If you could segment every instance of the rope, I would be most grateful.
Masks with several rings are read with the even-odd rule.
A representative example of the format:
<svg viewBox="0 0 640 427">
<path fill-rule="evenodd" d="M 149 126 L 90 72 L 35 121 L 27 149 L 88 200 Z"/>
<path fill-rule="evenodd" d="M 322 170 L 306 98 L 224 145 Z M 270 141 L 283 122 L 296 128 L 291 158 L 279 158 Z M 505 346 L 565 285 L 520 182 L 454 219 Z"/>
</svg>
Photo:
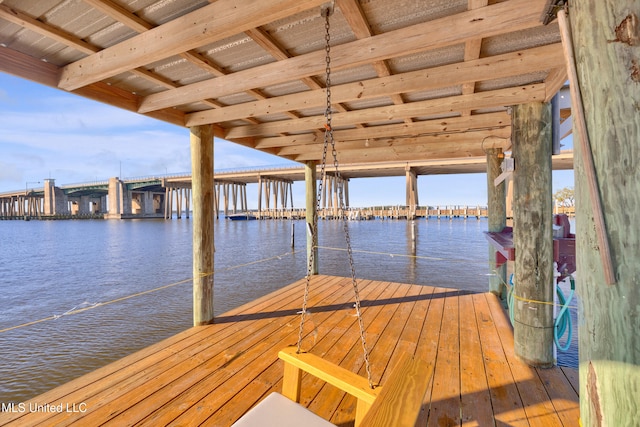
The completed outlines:
<svg viewBox="0 0 640 427">
<path fill-rule="evenodd" d="M 461 263 L 476 263 L 485 264 L 485 261 L 476 261 L 460 259 L 453 259 L 436 257 L 424 256 L 420 255 L 400 254 L 396 253 L 384 252 L 361 250 L 352 249 L 351 252 L 356 253 L 360 253 L 376 255 L 381 255 L 393 257 L 400 257 L 422 259 L 436 261 L 441 261 Z M 326 250 L 343 251 L 349 251 L 345 248 L 341 248 L 322 246 L 314 246 L 317 248 Z"/>
<path fill-rule="evenodd" d="M 48 317 L 14 326 L 0 330 L 1 333 L 43 322 L 51 320 L 55 320 L 61 317 L 82 313 L 91 309 L 119 302 L 143 295 L 155 292 L 194 280 L 190 278 L 156 288 L 139 292 L 134 294 L 129 295 L 105 302 L 99 303 L 93 303 L 89 306 L 78 309 L 73 308 L 60 315 L 53 315 Z"/>
<path fill-rule="evenodd" d="M 0 333 L 4 333 L 13 330 L 52 320 L 56 320 L 64 316 L 68 316 L 81 313 L 92 309 L 120 302 L 136 297 L 152 293 L 173 287 L 181 284 L 188 283 L 193 281 L 193 277 L 185 279 L 155 288 L 139 292 L 105 302 L 90 303 L 86 302 L 79 305 L 59 315 L 54 314 L 48 317 L 1 329 Z M 200 278 L 213 275 L 217 272 L 228 271 L 276 259 L 281 259 L 288 255 L 292 255 L 300 251 L 291 251 L 283 254 L 224 268 L 210 272 L 201 273 Z M 77 307 L 88 304 L 86 307 Z"/>
</svg>

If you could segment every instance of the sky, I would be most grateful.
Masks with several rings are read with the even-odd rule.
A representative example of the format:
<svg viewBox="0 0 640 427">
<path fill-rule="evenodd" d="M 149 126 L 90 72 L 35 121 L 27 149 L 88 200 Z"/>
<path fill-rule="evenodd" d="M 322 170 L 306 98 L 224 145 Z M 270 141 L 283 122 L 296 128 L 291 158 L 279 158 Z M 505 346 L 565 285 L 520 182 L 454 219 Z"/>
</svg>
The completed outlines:
<svg viewBox="0 0 640 427">
<path fill-rule="evenodd" d="M 0 72 L 0 192 L 42 187 L 43 180 L 52 178 L 59 185 L 106 180 L 111 177 L 135 177 L 190 173 L 189 130 L 35 83 Z M 486 174 L 481 174 L 418 176 L 419 201 L 420 205 L 487 205 Z M 397 177 L 352 179 L 349 184 L 350 206 L 405 205 L 405 176 Z M 215 138 L 214 147 L 214 170 L 286 166 L 294 166 L 298 163 Z M 553 191 L 566 187 L 573 187 L 573 171 L 554 171 Z M 304 207 L 304 183 L 294 183 L 294 207 Z M 257 207 L 257 184 L 249 184 L 247 191 L 249 208 Z"/>
</svg>

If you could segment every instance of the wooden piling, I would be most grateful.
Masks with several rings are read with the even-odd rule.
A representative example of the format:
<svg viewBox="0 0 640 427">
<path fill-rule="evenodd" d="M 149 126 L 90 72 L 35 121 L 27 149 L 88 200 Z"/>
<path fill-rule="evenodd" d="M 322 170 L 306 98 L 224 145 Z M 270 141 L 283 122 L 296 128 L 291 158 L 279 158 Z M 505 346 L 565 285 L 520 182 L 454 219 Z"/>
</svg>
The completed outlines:
<svg viewBox="0 0 640 427">
<path fill-rule="evenodd" d="M 504 156 L 501 148 L 490 148 L 485 150 L 487 161 L 487 185 L 488 207 L 488 232 L 501 232 L 506 225 L 506 209 L 505 182 L 503 181 L 496 186 L 494 181 L 501 173 L 501 163 Z M 491 270 L 494 274 L 489 277 L 489 290 L 501 298 L 506 294 L 504 285 L 506 281 L 507 266 L 506 263 L 497 268 L 496 263 L 496 250 L 491 246 L 489 248 L 489 261 Z M 480 210 L 478 207 L 478 219 L 480 216 Z"/>
<path fill-rule="evenodd" d="M 318 265 L 317 234 L 311 235 L 309 231 L 314 229 L 314 220 L 317 221 L 316 184 L 316 161 L 307 161 L 305 165 L 306 202 L 306 215 L 307 237 L 307 261 L 309 262 L 313 253 L 313 263 L 311 266 L 311 274 L 316 275 L 318 274 Z"/>
<path fill-rule="evenodd" d="M 553 265 L 552 203 L 551 170 L 551 154 L 552 144 L 551 107 L 549 103 L 534 102 L 515 106 L 512 110 L 512 130 L 513 156 L 515 160 L 514 183 L 514 244 L 516 256 L 515 266 L 514 317 L 514 344 L 516 355 L 531 366 L 540 367 L 549 367 L 553 365 L 553 292 L 554 288 Z"/>
<path fill-rule="evenodd" d="M 190 128 L 190 137 L 192 169 L 193 219 L 193 315 L 194 327 L 212 322 L 214 317 L 213 306 L 214 236 L 214 219 L 213 161 L 214 157 L 213 144 L 214 134 L 212 125 L 203 125 Z"/>
<path fill-rule="evenodd" d="M 577 70 L 577 78 L 584 108 L 584 119 L 589 138 L 595 176 L 591 177 L 584 158 L 590 154 L 582 144 L 575 144 L 576 248 L 577 284 L 580 297 L 579 324 L 580 414 L 583 426 L 636 426 L 640 417 L 638 394 L 640 387 L 640 282 L 640 171 L 640 122 L 638 115 L 640 96 L 640 9 L 637 0 L 582 0 L 570 3 L 569 13 Z M 611 251 L 611 271 L 616 285 L 607 286 L 607 269 L 601 242 L 607 241 Z M 605 228 L 598 224 L 594 205 L 589 201 L 593 193 L 600 194 Z M 597 187 L 591 191 L 592 177 Z"/>
</svg>

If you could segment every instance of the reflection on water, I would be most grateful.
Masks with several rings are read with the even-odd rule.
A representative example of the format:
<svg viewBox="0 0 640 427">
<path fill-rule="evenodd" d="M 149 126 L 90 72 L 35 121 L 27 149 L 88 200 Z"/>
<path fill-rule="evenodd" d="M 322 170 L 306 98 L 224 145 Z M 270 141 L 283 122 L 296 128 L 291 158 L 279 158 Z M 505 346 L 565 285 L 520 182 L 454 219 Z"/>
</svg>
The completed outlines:
<svg viewBox="0 0 640 427">
<path fill-rule="evenodd" d="M 168 221 L 0 221 L 0 278 L 0 330 L 50 316 L 55 319 L 0 333 L 0 402 L 20 402 L 190 327 L 192 322 L 191 277 L 191 222 L 185 219 Z M 488 289 L 488 245 L 482 233 L 486 228 L 486 220 L 422 220 L 415 221 L 415 257 L 413 253 L 411 221 L 365 221 L 349 223 L 356 275 L 360 278 L 483 291 Z M 291 247 L 291 221 L 234 221 L 218 220 L 215 226 L 215 313 L 222 313 L 304 277 L 306 270 L 305 226 L 303 221 L 294 221 L 296 235 L 295 248 Z M 346 244 L 341 222 L 321 221 L 319 225 L 320 274 L 351 276 L 345 250 Z M 170 284 L 162 290 L 108 304 L 104 303 Z M 98 304 L 103 304 L 78 314 L 64 315 L 68 311 Z"/>
</svg>

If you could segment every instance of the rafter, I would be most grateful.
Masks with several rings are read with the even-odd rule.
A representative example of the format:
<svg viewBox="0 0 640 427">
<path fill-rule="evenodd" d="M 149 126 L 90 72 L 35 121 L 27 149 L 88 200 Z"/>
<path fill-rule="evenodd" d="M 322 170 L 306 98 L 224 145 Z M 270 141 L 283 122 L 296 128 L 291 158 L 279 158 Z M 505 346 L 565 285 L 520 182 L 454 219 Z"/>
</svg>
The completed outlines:
<svg viewBox="0 0 640 427">
<path fill-rule="evenodd" d="M 110 0 L 82 0 L 103 13 L 120 22 L 139 33 L 147 31 L 155 27 L 152 24 Z M 200 67 L 215 76 L 221 76 L 226 74 L 225 72 L 203 56 L 194 51 L 189 51 L 181 54 L 186 60 Z M 180 85 L 153 72 L 144 68 L 140 67 L 130 71 L 135 75 L 167 89 L 173 89 L 181 86 Z M 221 108 L 223 104 L 211 99 L 204 99 L 199 102 L 214 108 Z M 267 98 L 257 91 L 246 91 L 257 99 L 263 99 Z M 252 124 L 258 124 L 257 120 L 247 118 L 246 121 Z"/>
<path fill-rule="evenodd" d="M 457 64 L 453 64 L 386 77 L 334 86 L 332 90 L 332 99 L 337 103 L 386 97 L 396 93 L 404 93 L 442 88 L 467 82 L 488 80 L 548 69 L 564 63 L 561 45 L 559 43 L 495 56 Z M 217 110 L 202 111 L 187 115 L 187 126 L 211 123 L 219 123 L 247 117 L 256 117 L 291 110 L 299 110 L 323 106 L 326 101 L 325 90 L 316 90 L 272 98 L 267 101 L 257 101 L 230 106 Z"/>
<path fill-rule="evenodd" d="M 276 43 L 276 41 L 263 30 L 259 28 L 247 30 L 245 33 L 276 59 L 281 60 L 287 59 L 291 57 L 287 51 Z M 313 77 L 304 77 L 300 80 L 311 89 L 318 89 L 325 90 Z M 293 118 L 301 117 L 289 110 L 282 111 Z M 336 104 L 335 107 L 338 111 L 348 111 L 342 104 Z"/>
<path fill-rule="evenodd" d="M 116 3 L 110 0 L 81 0 L 94 8 L 111 17 L 115 20 L 122 23 L 128 27 L 139 33 L 141 33 L 153 28 L 153 25 Z"/>
<path fill-rule="evenodd" d="M 361 65 L 374 61 L 405 55 L 458 43 L 471 39 L 501 34 L 506 31 L 529 28 L 538 25 L 539 14 L 530 6 L 531 2 L 540 2 L 544 0 L 512 0 L 483 8 L 465 12 L 449 17 L 435 20 L 348 43 L 336 46 L 332 50 L 332 66 L 334 70 Z M 161 108 L 189 103 L 205 97 L 215 98 L 243 91 L 248 89 L 267 86 L 322 73 L 324 69 L 324 51 L 317 51 L 288 59 L 241 71 L 216 79 L 199 82 L 176 89 L 149 95 L 142 102 L 139 112 L 146 112 Z M 455 32 L 450 31 L 451 27 L 459 29 Z"/>
<path fill-rule="evenodd" d="M 359 39 L 370 37 L 373 35 L 370 26 L 364 13 L 358 1 L 354 0 L 338 0 L 337 4 L 355 35 Z M 383 77 L 392 75 L 391 71 L 387 63 L 383 60 L 373 62 L 372 65 L 379 77 Z M 405 102 L 400 94 L 392 94 L 390 97 L 394 104 L 402 104 Z M 404 120 L 408 123 L 410 123 L 412 119 L 408 118 Z"/>
<path fill-rule="evenodd" d="M 482 42 L 482 38 L 468 40 L 465 44 L 464 57 L 464 61 L 469 61 L 477 59 L 480 57 Z M 468 9 L 472 10 L 487 6 L 488 4 L 488 0 L 468 0 Z M 475 92 L 475 81 L 472 81 L 462 84 L 462 94 L 469 94 Z M 462 111 L 463 116 L 471 115 L 471 111 Z"/>
<path fill-rule="evenodd" d="M 220 40 L 251 28 L 257 27 L 297 12 L 322 5 L 323 0 L 274 0 L 267 2 L 257 2 L 250 0 L 219 0 L 153 29 L 140 34 L 66 66 L 62 71 L 59 87 L 70 90 L 104 79 L 143 65 Z"/>
<path fill-rule="evenodd" d="M 89 54 L 99 52 L 100 48 L 68 33 L 31 17 L 19 11 L 12 9 L 0 4 L 0 18 L 7 20 L 30 29 L 30 30 L 84 53 Z M 143 68 L 131 69 L 132 73 L 153 83 L 164 87 L 168 89 L 173 89 L 179 86 Z M 106 10 L 110 7 L 101 1 L 97 0 L 86 0 L 91 4 L 101 4 L 100 10 Z M 112 17 L 121 17 L 126 13 L 120 10 L 111 14 Z"/>
<path fill-rule="evenodd" d="M 13 9 L 5 5 L 0 4 L 0 18 L 21 26 L 65 45 L 73 48 L 83 53 L 92 54 L 99 51 L 99 48 L 88 43 L 60 29 L 54 27 L 27 15 L 18 10 Z"/>
<path fill-rule="evenodd" d="M 517 104 L 544 100 L 546 94 L 544 84 L 536 84 L 477 93 L 416 102 L 400 105 L 393 105 L 334 114 L 332 122 L 334 127 L 349 126 L 358 123 L 374 123 L 380 121 L 400 120 L 409 117 L 417 117 L 448 113 L 453 115 L 466 109 L 496 108 Z M 253 136 L 272 135 L 282 132 L 298 132 L 322 127 L 325 120 L 324 116 L 313 116 L 299 119 L 264 123 L 259 125 L 243 126 L 230 129 L 226 136 L 229 139 Z"/>
</svg>

